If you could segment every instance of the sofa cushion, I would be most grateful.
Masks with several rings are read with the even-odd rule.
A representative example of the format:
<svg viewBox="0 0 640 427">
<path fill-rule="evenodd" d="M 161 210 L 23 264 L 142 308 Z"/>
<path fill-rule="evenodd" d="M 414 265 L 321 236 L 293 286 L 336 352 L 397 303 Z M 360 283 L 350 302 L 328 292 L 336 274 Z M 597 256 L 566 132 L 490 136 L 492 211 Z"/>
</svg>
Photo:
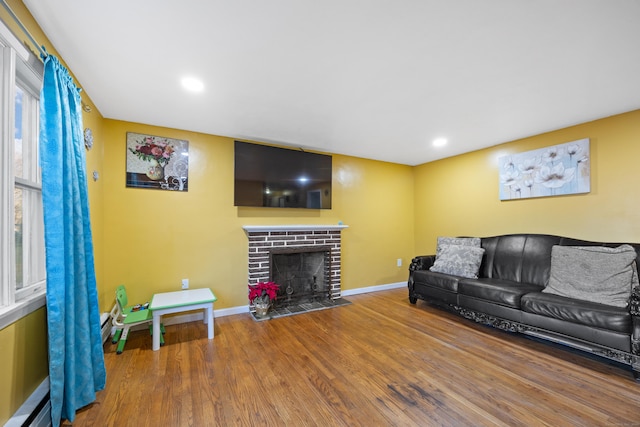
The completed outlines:
<svg viewBox="0 0 640 427">
<path fill-rule="evenodd" d="M 469 278 L 477 278 L 477 274 L 482 261 L 482 257 L 484 253 L 484 249 L 479 247 L 464 245 L 449 244 L 442 245 L 440 253 L 436 258 L 434 264 L 430 269 L 431 271 L 454 275 Z"/>
<path fill-rule="evenodd" d="M 479 299 L 518 309 L 520 308 L 520 301 L 523 295 L 532 292 L 540 292 L 544 287 L 532 284 L 526 284 L 508 280 L 498 279 L 483 278 L 479 279 L 464 279 L 459 282 L 458 287 L 458 293 Z"/>
<path fill-rule="evenodd" d="M 542 292 L 603 304 L 619 307 L 627 307 L 630 295 L 634 276 L 636 253 L 634 248 L 628 245 L 622 245 L 616 248 L 593 246 L 574 247 L 570 246 L 553 246 L 552 251 L 549 285 Z"/>
<path fill-rule="evenodd" d="M 560 237 L 551 235 L 533 234 L 511 234 L 506 235 L 482 238 L 482 246 L 485 250 L 484 262 L 479 273 L 479 277 L 488 277 L 544 286 L 548 283 L 551 260 L 551 251 L 553 246 L 560 243 Z"/>
<path fill-rule="evenodd" d="M 521 299 L 521 306 L 523 311 L 574 323 L 592 326 L 597 328 L 615 331 L 625 333 L 629 333 L 631 326 L 631 316 L 627 309 L 597 303 L 584 301 L 542 292 L 525 294 Z"/>
</svg>

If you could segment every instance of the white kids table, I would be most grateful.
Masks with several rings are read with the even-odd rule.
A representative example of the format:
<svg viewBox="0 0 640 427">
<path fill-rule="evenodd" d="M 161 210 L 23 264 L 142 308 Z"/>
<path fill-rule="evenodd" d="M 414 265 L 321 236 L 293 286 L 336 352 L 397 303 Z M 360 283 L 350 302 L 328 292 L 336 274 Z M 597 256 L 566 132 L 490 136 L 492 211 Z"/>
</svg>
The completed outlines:
<svg viewBox="0 0 640 427">
<path fill-rule="evenodd" d="M 205 309 L 204 321 L 208 326 L 208 339 L 214 339 L 214 328 L 213 303 L 218 299 L 209 288 L 202 288 L 200 289 L 192 289 L 173 292 L 159 293 L 153 295 L 149 308 L 152 311 L 153 321 L 152 347 L 153 351 L 159 350 L 160 346 L 160 331 L 161 317 L 166 314 L 181 312 L 192 310 L 201 309 Z"/>
</svg>

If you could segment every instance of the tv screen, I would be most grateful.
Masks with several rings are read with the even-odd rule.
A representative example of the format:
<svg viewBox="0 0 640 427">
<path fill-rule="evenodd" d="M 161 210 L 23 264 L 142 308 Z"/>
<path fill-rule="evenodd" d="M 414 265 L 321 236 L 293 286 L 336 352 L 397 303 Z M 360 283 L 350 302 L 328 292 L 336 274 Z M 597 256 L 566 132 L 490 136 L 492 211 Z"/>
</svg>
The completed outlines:
<svg viewBox="0 0 640 427">
<path fill-rule="evenodd" d="M 287 149 L 264 145 L 235 141 L 234 202 L 235 206 L 331 209 L 332 156 L 307 152 L 300 150 Z"/>
</svg>

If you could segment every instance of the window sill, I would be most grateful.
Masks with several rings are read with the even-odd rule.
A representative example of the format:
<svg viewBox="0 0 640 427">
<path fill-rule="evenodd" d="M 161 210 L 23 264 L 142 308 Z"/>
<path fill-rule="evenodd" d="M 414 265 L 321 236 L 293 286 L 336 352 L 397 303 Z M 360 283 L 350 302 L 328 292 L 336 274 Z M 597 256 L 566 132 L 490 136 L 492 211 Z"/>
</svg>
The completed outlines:
<svg viewBox="0 0 640 427">
<path fill-rule="evenodd" d="M 42 307 L 46 305 L 46 290 L 42 290 L 10 306 L 0 308 L 0 330 L 1 330 Z"/>
</svg>

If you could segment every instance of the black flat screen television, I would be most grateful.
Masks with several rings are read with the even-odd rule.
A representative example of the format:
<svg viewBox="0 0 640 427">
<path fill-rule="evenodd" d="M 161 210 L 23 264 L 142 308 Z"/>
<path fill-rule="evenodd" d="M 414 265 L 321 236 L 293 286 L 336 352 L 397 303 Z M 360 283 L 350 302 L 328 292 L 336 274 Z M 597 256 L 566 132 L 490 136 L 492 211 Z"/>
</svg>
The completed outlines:
<svg viewBox="0 0 640 427">
<path fill-rule="evenodd" d="M 327 155 L 257 144 L 235 141 L 234 198 L 234 206 L 327 209 L 331 209 L 332 165 L 332 157 Z"/>
</svg>

